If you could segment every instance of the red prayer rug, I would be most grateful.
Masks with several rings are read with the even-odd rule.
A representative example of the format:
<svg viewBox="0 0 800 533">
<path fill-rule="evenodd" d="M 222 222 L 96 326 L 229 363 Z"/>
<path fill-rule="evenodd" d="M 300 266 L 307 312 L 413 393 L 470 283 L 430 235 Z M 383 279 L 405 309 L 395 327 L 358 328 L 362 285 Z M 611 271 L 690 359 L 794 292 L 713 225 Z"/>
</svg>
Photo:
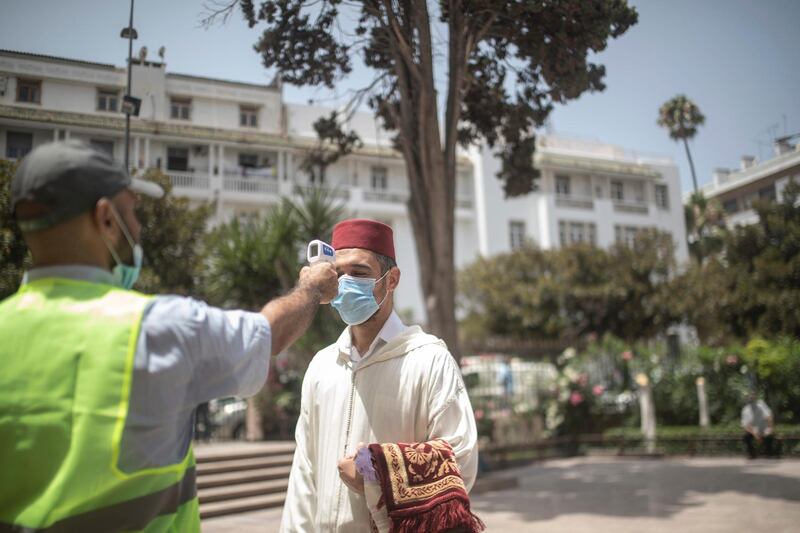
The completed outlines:
<svg viewBox="0 0 800 533">
<path fill-rule="evenodd" d="M 470 501 L 451 446 L 446 441 L 438 439 L 421 443 L 403 443 L 371 444 L 369 448 L 382 490 L 382 499 L 392 523 L 390 533 L 433 533 L 449 531 L 472 533 L 483 531 L 484 523 L 470 511 Z"/>
</svg>

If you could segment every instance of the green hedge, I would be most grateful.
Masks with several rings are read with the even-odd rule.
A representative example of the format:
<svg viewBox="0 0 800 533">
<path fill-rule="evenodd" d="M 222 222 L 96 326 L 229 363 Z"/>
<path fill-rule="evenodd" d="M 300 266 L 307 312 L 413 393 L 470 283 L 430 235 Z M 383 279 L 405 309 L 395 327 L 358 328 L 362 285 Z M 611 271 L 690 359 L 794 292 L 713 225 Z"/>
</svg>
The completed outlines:
<svg viewBox="0 0 800 533">
<path fill-rule="evenodd" d="M 657 428 L 657 438 L 682 438 L 723 436 L 738 435 L 743 433 L 742 427 L 736 425 L 719 425 L 703 429 L 698 426 L 666 426 Z M 603 436 L 609 438 L 622 437 L 633 440 L 642 438 L 641 431 L 637 428 L 627 428 L 615 428 L 604 431 Z M 796 435 L 800 434 L 800 425 L 792 424 L 779 424 L 775 426 L 775 433 L 779 435 L 791 434 Z"/>
</svg>

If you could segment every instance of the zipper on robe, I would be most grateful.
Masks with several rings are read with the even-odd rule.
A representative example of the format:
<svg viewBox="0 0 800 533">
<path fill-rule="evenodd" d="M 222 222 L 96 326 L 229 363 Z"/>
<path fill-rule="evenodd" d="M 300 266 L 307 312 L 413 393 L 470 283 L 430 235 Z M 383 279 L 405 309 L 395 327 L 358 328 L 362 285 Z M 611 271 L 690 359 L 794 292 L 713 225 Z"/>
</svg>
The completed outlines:
<svg viewBox="0 0 800 533">
<path fill-rule="evenodd" d="M 348 446 L 351 429 L 354 402 L 355 384 L 355 371 L 350 367 L 352 372 L 351 377 L 351 386 L 348 411 L 344 448 L 342 453 L 342 457 L 347 456 L 347 446 Z M 342 505 L 341 499 L 344 483 L 340 480 L 339 488 L 337 492 L 335 528 L 338 530 L 341 505 Z"/>
</svg>

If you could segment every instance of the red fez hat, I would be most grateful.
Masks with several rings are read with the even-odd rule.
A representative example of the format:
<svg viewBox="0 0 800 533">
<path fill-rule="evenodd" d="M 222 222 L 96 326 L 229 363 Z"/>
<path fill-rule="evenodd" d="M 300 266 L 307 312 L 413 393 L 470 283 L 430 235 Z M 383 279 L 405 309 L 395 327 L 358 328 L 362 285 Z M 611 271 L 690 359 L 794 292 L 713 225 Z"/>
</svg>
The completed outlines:
<svg viewBox="0 0 800 533">
<path fill-rule="evenodd" d="M 350 219 L 338 223 L 333 230 L 332 247 L 337 250 L 351 248 L 365 249 L 396 260 L 395 253 L 392 228 L 385 224 L 367 219 Z"/>
</svg>

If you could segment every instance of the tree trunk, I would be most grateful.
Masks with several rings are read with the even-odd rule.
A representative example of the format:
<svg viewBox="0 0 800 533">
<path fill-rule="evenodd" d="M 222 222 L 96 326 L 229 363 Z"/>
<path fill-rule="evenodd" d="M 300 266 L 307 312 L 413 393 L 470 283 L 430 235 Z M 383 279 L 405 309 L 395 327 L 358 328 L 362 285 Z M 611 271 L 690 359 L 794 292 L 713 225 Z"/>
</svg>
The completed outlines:
<svg viewBox="0 0 800 533">
<path fill-rule="evenodd" d="M 261 391 L 259 394 L 247 399 L 246 424 L 246 441 L 264 441 L 264 436 L 263 421 L 261 405 Z"/>
<path fill-rule="evenodd" d="M 698 185 L 695 170 L 689 148 L 687 139 L 683 137 L 683 142 L 689 163 L 692 176 L 693 184 L 693 188 L 695 195 L 698 191 Z"/>
<path fill-rule="evenodd" d="M 396 38 L 391 40 L 398 82 L 399 110 L 394 117 L 399 133 L 399 143 L 407 168 L 410 192 L 408 211 L 414 234 L 429 331 L 443 339 L 457 360 L 460 356 L 455 310 L 454 220 L 455 198 L 455 150 L 443 149 L 440 132 L 437 99 L 433 70 L 433 48 L 427 2 L 423 0 L 417 2 L 409 12 L 414 14 L 414 20 L 406 19 L 402 21 L 390 17 L 389 21 Z M 409 53 L 406 44 L 418 39 L 418 54 Z"/>
</svg>

